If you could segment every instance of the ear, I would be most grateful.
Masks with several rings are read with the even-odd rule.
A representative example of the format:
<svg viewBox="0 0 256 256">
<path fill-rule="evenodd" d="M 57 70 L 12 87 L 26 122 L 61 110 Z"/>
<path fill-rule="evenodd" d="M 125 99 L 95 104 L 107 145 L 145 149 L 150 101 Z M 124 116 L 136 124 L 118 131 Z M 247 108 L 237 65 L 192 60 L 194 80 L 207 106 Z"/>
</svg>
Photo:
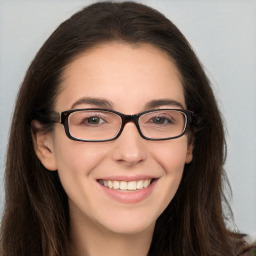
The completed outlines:
<svg viewBox="0 0 256 256">
<path fill-rule="evenodd" d="M 46 169 L 50 170 L 51 171 L 56 171 L 57 169 L 57 164 L 55 156 L 53 150 L 53 143 L 51 134 L 44 131 L 43 128 L 42 124 L 35 120 L 33 120 L 31 124 L 32 130 L 31 132 L 32 134 L 34 149 L 37 156 Z"/>
<path fill-rule="evenodd" d="M 192 161 L 193 157 L 194 141 L 194 139 L 193 139 L 189 142 L 187 150 L 186 159 L 185 163 L 188 164 Z"/>
</svg>

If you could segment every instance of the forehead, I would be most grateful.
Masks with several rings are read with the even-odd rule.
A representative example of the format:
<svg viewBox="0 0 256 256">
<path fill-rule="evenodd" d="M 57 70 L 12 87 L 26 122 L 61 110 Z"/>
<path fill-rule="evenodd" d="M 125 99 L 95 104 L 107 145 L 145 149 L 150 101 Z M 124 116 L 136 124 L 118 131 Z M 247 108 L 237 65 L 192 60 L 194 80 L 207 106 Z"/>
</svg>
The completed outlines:
<svg viewBox="0 0 256 256">
<path fill-rule="evenodd" d="M 180 77 L 179 71 L 167 53 L 149 44 L 136 44 L 134 45 L 123 43 L 112 42 L 103 44 L 82 53 L 67 66 L 63 72 L 60 93 L 57 99 L 57 107 L 63 109 L 68 109 L 80 98 L 84 97 L 103 98 L 109 100 L 121 111 L 122 105 L 141 108 L 149 101 L 168 98 L 178 101 L 185 106 L 183 88 Z"/>
</svg>

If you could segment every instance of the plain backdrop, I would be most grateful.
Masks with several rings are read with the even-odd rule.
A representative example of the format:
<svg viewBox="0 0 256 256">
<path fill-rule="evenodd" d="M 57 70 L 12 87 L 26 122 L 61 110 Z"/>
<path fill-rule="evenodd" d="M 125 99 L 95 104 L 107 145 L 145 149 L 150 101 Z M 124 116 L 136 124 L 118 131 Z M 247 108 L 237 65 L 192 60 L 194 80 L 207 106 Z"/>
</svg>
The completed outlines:
<svg viewBox="0 0 256 256">
<path fill-rule="evenodd" d="M 226 122 L 227 130 L 228 155 L 225 167 L 233 190 L 233 199 L 229 199 L 234 212 L 235 224 L 227 223 L 233 229 L 238 229 L 244 233 L 256 234 L 256 113 L 256 0 L 250 0 L 144 0 L 140 2 L 150 5 L 159 10 L 175 23 L 187 38 L 199 57 L 212 83 L 217 100 Z M 2 212 L 4 201 L 4 166 L 9 127 L 17 92 L 26 71 L 35 54 L 46 39 L 60 23 L 82 7 L 96 1 L 40 0 L 26 1 L 0 0 L 0 188 L 0 216 Z"/>
</svg>

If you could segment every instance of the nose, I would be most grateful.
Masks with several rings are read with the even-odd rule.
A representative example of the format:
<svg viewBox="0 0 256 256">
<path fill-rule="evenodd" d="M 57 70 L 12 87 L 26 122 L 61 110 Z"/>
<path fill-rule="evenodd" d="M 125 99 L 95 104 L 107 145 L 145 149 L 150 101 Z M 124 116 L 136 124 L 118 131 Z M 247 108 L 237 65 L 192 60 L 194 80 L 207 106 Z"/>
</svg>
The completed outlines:
<svg viewBox="0 0 256 256">
<path fill-rule="evenodd" d="M 128 122 L 130 123 L 126 123 L 121 135 L 114 141 L 115 144 L 113 152 L 113 160 L 119 163 L 125 164 L 125 165 L 129 166 L 133 166 L 138 164 L 141 163 L 146 160 L 147 156 L 147 149 L 145 143 L 147 143 L 147 141 L 142 138 L 139 133 L 134 123 L 132 122 Z"/>
</svg>

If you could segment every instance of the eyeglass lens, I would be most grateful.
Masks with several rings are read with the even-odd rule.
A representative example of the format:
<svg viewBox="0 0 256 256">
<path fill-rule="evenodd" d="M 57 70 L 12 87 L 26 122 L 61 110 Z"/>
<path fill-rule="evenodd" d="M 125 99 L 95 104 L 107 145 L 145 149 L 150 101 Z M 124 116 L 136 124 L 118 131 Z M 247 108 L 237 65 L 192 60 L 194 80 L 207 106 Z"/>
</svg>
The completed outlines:
<svg viewBox="0 0 256 256">
<path fill-rule="evenodd" d="M 86 140 L 108 140 L 114 138 L 118 133 L 122 125 L 122 118 L 118 114 L 106 111 L 100 110 L 84 110 L 80 111 L 76 111 L 70 114 L 68 121 L 69 131 L 71 136 L 77 139 Z M 186 124 L 186 116 L 184 112 L 173 110 L 160 110 L 156 111 L 148 112 L 141 115 L 139 119 L 139 125 L 141 132 L 145 137 L 153 139 L 161 139 L 175 137 L 181 135 L 184 131 Z"/>
</svg>

